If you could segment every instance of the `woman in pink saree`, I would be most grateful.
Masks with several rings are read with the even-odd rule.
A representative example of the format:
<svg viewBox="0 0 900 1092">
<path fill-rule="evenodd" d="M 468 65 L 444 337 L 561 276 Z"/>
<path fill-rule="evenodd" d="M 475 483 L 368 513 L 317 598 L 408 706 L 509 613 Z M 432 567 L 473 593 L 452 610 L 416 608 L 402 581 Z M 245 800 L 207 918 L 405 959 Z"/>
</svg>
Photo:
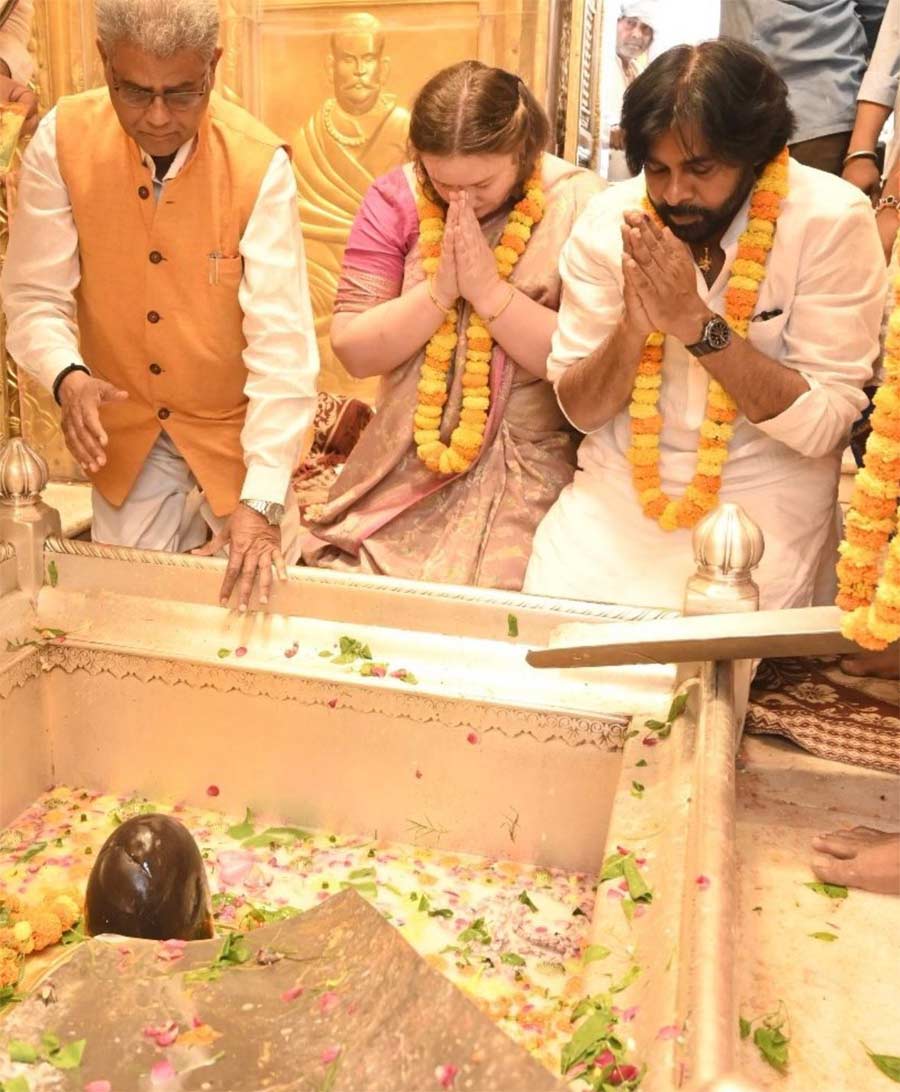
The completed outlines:
<svg viewBox="0 0 900 1092">
<path fill-rule="evenodd" d="M 468 584 L 516 590 L 521 588 L 536 526 L 575 472 L 575 436 L 559 408 L 545 368 L 560 299 L 559 253 L 579 212 L 602 184 L 594 175 L 545 153 L 550 126 L 539 104 L 517 76 L 470 60 L 441 71 L 424 86 L 413 106 L 409 136 L 415 159 L 374 182 L 357 215 L 345 252 L 331 335 L 334 350 L 352 376 L 382 376 L 377 412 L 351 454 L 326 503 L 305 512 L 310 533 L 302 556 L 309 565 L 444 583 Z M 445 444 L 460 420 L 467 337 L 471 313 L 481 316 L 493 341 L 489 364 L 489 406 L 479 457 L 462 473 L 435 473 L 419 456 L 413 430 L 425 347 L 454 307 L 459 340 L 452 353 L 440 431 Z M 538 174 L 546 205 L 507 281 L 501 278 L 494 250 L 528 179 Z M 427 277 L 420 251 L 418 198 L 422 195 L 446 212 L 437 271 Z"/>
</svg>

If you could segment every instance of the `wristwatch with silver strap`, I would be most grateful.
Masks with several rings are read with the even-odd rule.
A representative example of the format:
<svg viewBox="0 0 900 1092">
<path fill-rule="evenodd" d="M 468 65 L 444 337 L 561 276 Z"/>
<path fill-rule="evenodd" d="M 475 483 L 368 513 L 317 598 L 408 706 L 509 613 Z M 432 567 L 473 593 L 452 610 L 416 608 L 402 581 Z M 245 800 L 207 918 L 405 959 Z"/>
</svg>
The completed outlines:
<svg viewBox="0 0 900 1092">
<path fill-rule="evenodd" d="M 239 502 L 264 517 L 270 525 L 275 526 L 280 525 L 283 519 L 285 510 L 284 505 L 275 502 L 253 499 L 243 499 Z"/>
</svg>

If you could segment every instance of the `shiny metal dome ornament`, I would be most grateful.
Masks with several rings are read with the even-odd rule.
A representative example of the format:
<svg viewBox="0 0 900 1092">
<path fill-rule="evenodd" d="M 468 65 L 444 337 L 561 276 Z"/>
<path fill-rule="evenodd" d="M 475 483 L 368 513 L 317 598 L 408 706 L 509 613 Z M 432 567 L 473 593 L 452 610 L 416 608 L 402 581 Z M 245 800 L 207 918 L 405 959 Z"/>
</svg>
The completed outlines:
<svg viewBox="0 0 900 1092">
<path fill-rule="evenodd" d="M 49 479 L 48 465 L 43 457 L 27 444 L 21 436 L 11 436 L 0 453 L 0 504 L 13 507 L 32 505 L 40 500 L 40 496 Z"/>
<path fill-rule="evenodd" d="M 758 608 L 759 590 L 750 573 L 759 563 L 764 553 L 764 538 L 761 530 L 737 503 L 724 502 L 702 519 L 694 529 L 692 541 L 697 570 L 687 583 L 684 609 L 686 614 L 730 612 L 737 610 L 754 610 Z"/>
</svg>

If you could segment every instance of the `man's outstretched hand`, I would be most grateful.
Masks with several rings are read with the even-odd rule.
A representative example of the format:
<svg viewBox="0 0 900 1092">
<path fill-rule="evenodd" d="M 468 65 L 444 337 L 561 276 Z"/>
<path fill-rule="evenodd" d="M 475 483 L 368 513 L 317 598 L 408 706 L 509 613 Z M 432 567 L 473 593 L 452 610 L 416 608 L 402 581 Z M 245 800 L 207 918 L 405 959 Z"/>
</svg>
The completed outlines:
<svg viewBox="0 0 900 1092">
<path fill-rule="evenodd" d="M 262 606 L 268 602 L 272 586 L 272 567 L 282 581 L 287 579 L 286 563 L 281 551 L 281 528 L 268 523 L 266 517 L 239 503 L 225 525 L 207 544 L 192 551 L 195 556 L 213 556 L 229 545 L 229 558 L 225 576 L 220 591 L 220 604 L 226 606 L 236 585 L 238 589 L 238 609 L 243 612 L 247 610 L 255 581 L 259 578 L 259 601 Z"/>
<path fill-rule="evenodd" d="M 91 376 L 82 371 L 74 371 L 65 377 L 59 387 L 58 394 L 62 411 L 61 426 L 66 445 L 83 470 L 97 471 L 106 464 L 105 448 L 109 441 L 100 419 L 100 407 L 103 403 L 125 401 L 129 395 L 106 381 Z"/>
</svg>

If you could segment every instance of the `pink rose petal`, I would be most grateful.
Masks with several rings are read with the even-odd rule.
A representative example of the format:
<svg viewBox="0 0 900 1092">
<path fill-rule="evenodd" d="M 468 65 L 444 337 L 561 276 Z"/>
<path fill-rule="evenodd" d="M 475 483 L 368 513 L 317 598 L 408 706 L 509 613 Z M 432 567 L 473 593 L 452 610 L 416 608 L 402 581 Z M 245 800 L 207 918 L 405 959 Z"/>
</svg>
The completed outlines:
<svg viewBox="0 0 900 1092">
<path fill-rule="evenodd" d="M 607 897 L 611 899 L 621 899 L 625 897 L 625 892 L 616 887 L 612 887 L 607 889 Z"/>
<path fill-rule="evenodd" d="M 415 775 L 416 779 L 420 779 L 423 777 L 423 773 L 420 768 L 415 770 Z"/>
<path fill-rule="evenodd" d="M 101 1079 L 91 1081 L 84 1085 L 84 1092 L 112 1092 L 112 1086 L 110 1081 Z"/>
<path fill-rule="evenodd" d="M 615 1087 L 635 1078 L 638 1074 L 638 1069 L 635 1065 L 629 1064 L 624 1064 L 616 1067 L 612 1072 L 607 1079 L 608 1083 Z"/>
<path fill-rule="evenodd" d="M 468 733 L 466 738 L 468 743 L 474 745 L 478 743 L 479 738 L 477 734 L 473 731 Z"/>
<path fill-rule="evenodd" d="M 615 1057 L 611 1050 L 606 1049 L 597 1056 L 596 1061 L 597 1064 L 601 1069 L 607 1066 L 615 1063 Z"/>
<path fill-rule="evenodd" d="M 247 648 L 244 646 L 240 646 L 235 649 L 234 655 L 237 657 L 241 657 L 245 656 L 247 652 Z"/>
<path fill-rule="evenodd" d="M 327 704 L 332 709 L 337 707 L 338 703 L 337 698 L 333 698 L 328 701 Z"/>
<path fill-rule="evenodd" d="M 216 797 L 220 794 L 220 790 L 218 786 L 214 784 L 208 786 L 206 791 L 207 795 L 211 797 Z"/>
<path fill-rule="evenodd" d="M 155 1063 L 152 1067 L 150 1073 L 150 1077 L 152 1085 L 163 1085 L 173 1080 L 177 1075 L 174 1067 L 168 1059 L 164 1059 Z"/>
<path fill-rule="evenodd" d="M 640 1006 L 635 1005 L 624 1010 L 621 1015 L 622 1022 L 631 1022 L 635 1017 Z"/>
<path fill-rule="evenodd" d="M 459 1070 L 459 1066 L 449 1064 L 440 1065 L 435 1068 L 435 1076 L 439 1084 L 442 1089 L 453 1089 Z"/>
<path fill-rule="evenodd" d="M 326 991 L 319 999 L 319 1008 L 321 1013 L 328 1014 L 340 1005 L 340 996 L 334 991 Z"/>
<path fill-rule="evenodd" d="M 676 1025 L 668 1025 L 660 1028 L 656 1038 L 659 1040 L 668 1040 L 677 1039 L 681 1034 L 681 1028 Z"/>
<path fill-rule="evenodd" d="M 342 1049 L 340 1045 L 335 1045 L 323 1049 L 320 1058 L 322 1065 L 328 1065 L 335 1061 L 339 1056 Z"/>
<path fill-rule="evenodd" d="M 281 1000 L 284 1002 L 292 1002 L 304 993 L 304 987 L 296 985 L 284 991 L 281 995 Z"/>
<path fill-rule="evenodd" d="M 173 962 L 182 959 L 187 942 L 180 939 L 170 939 L 160 943 L 157 952 L 157 958 L 166 961 Z"/>
<path fill-rule="evenodd" d="M 699 890 L 707 890 L 711 884 L 711 879 L 707 876 L 702 874 L 697 876 L 696 881 L 696 885 Z"/>
<path fill-rule="evenodd" d="M 147 1038 L 153 1039 L 158 1047 L 162 1048 L 170 1046 L 177 1039 L 179 1032 L 179 1025 L 174 1021 L 170 1021 L 160 1027 L 146 1027 L 143 1032 L 144 1036 Z"/>
<path fill-rule="evenodd" d="M 252 852 L 248 850 L 227 850 L 218 852 L 217 859 L 220 883 L 227 886 L 239 884 L 245 881 L 256 864 L 256 860 Z"/>
<path fill-rule="evenodd" d="M 642 744 L 647 747 L 655 747 L 658 743 L 658 739 L 654 736 L 648 736 L 643 737 Z"/>
</svg>

